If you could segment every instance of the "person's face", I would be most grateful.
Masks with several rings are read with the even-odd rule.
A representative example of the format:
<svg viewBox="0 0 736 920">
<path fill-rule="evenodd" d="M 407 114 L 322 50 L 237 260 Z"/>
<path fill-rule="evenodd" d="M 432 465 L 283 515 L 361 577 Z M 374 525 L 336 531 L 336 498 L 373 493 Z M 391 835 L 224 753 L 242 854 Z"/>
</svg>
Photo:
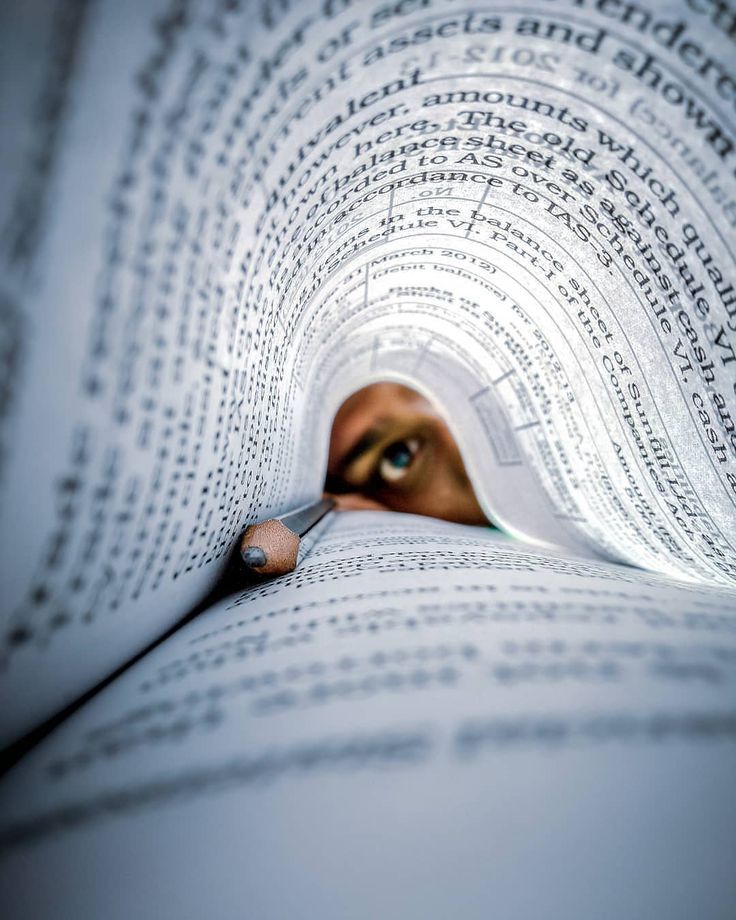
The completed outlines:
<svg viewBox="0 0 736 920">
<path fill-rule="evenodd" d="M 446 425 L 429 402 L 408 387 L 392 383 L 377 383 L 364 388 L 348 398 L 338 411 L 333 424 L 329 451 L 327 488 L 352 494 L 340 501 L 344 508 L 382 507 L 397 511 L 426 515 L 466 524 L 486 524 L 487 520 L 477 501 L 457 446 Z"/>
</svg>

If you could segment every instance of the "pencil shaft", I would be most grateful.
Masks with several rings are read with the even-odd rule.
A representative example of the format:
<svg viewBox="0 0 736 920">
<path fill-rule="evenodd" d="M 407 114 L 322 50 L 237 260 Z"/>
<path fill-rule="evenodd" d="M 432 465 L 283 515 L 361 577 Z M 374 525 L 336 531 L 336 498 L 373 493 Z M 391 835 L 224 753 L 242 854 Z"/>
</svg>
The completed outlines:
<svg viewBox="0 0 736 920">
<path fill-rule="evenodd" d="M 331 510 L 335 507 L 335 501 L 328 498 L 309 504 L 278 518 L 283 524 L 300 537 L 304 535 L 315 525 Z"/>
</svg>

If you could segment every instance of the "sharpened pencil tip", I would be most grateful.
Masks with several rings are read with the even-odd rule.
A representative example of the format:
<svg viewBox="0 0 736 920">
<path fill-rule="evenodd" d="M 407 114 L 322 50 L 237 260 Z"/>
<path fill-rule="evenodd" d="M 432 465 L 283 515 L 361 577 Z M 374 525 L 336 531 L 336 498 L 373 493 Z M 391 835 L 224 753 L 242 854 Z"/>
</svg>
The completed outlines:
<svg viewBox="0 0 736 920">
<path fill-rule="evenodd" d="M 242 559 L 245 565 L 250 568 L 257 568 L 266 564 L 267 560 L 266 554 L 262 548 L 256 546 L 252 546 L 243 550 L 241 554 Z"/>
</svg>

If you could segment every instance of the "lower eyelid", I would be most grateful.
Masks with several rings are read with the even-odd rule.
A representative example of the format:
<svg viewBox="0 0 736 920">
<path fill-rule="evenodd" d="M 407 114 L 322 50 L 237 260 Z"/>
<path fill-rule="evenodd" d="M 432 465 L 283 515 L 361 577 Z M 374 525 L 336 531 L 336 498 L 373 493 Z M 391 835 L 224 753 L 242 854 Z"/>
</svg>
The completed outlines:
<svg viewBox="0 0 736 920">
<path fill-rule="evenodd" d="M 410 473 L 411 465 L 404 468 L 396 468 L 389 472 L 388 469 L 384 472 L 382 469 L 385 458 L 383 458 L 379 464 L 378 475 L 382 482 L 392 485 L 401 481 Z M 395 479 L 391 477 L 395 474 Z"/>
</svg>

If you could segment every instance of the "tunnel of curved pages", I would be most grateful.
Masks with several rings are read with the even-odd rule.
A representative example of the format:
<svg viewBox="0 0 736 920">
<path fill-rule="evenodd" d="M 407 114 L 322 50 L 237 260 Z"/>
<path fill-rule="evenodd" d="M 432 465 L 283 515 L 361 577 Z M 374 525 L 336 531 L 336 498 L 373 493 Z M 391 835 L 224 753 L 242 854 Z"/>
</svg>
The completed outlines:
<svg viewBox="0 0 736 920">
<path fill-rule="evenodd" d="M 592 0 L 458 6 L 442 0 L 409 2 L 107 3 L 17 4 L 3 12 L 2 172 L 2 346 L 0 506 L 3 680 L 14 700 L 8 736 L 74 696 L 172 623 L 214 583 L 236 536 L 246 524 L 307 500 L 321 488 L 331 415 L 349 392 L 375 379 L 406 381 L 443 407 L 483 504 L 515 535 L 582 555 L 632 563 L 676 578 L 727 586 L 736 582 L 736 290 L 734 283 L 736 128 L 732 26 L 714 3 L 605 4 Z M 33 692 L 20 692 L 29 668 L 35 672 Z"/>
<path fill-rule="evenodd" d="M 704 0 L 484 0 L 20 0 L 0 4 L 0 746 L 13 741 L 106 678 L 109 684 L 69 715 L 6 776 L 0 789 L 0 889 L 8 918 L 361 918 L 733 918 L 736 731 L 736 82 L 733 75 L 736 16 L 727 3 Z M 330 513 L 304 536 L 297 570 L 214 602 L 181 625 L 224 572 L 231 549 L 245 526 L 312 501 L 322 492 L 332 416 L 348 394 L 379 379 L 404 383 L 439 405 L 460 448 L 481 505 L 513 535 L 380 511 Z M 113 673 L 153 640 L 162 640 L 122 673 Z"/>
</svg>

